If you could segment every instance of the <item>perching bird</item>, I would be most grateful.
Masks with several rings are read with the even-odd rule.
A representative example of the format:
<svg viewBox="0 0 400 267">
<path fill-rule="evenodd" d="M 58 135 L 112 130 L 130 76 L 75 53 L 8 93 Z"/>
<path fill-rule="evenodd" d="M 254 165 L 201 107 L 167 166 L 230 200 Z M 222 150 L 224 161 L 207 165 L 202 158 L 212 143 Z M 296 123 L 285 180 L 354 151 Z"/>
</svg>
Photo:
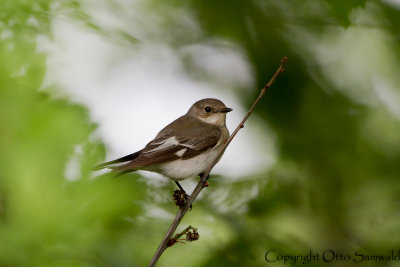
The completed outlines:
<svg viewBox="0 0 400 267">
<path fill-rule="evenodd" d="M 161 130 L 156 137 L 141 150 L 121 158 L 101 164 L 95 167 L 95 170 L 106 168 L 119 172 L 119 175 L 139 170 L 149 171 L 159 173 L 175 181 L 179 188 L 184 192 L 183 188 L 179 185 L 178 181 L 200 175 L 200 177 L 215 158 L 220 148 L 229 136 L 229 132 L 226 126 L 226 113 L 233 110 L 226 107 L 224 103 L 217 99 L 208 98 L 195 102 L 186 114 L 180 117 Z"/>
</svg>

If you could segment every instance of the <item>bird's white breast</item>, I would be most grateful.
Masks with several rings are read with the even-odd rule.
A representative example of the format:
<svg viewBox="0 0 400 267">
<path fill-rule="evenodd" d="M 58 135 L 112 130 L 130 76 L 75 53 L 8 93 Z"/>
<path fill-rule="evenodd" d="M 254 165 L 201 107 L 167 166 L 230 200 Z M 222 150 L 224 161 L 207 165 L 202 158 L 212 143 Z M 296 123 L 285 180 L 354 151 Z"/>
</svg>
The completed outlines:
<svg viewBox="0 0 400 267">
<path fill-rule="evenodd" d="M 215 158 L 218 152 L 220 146 L 218 145 L 211 149 L 199 155 L 189 159 L 185 160 L 177 160 L 170 162 L 159 165 L 160 173 L 161 173 L 176 181 L 194 177 L 205 171 Z"/>
</svg>

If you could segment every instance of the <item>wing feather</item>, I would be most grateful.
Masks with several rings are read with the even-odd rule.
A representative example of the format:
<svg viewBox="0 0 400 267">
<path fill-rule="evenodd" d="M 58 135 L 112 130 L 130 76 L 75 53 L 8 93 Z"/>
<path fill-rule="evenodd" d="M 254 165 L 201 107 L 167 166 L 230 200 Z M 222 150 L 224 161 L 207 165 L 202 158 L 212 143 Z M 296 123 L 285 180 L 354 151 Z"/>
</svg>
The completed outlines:
<svg viewBox="0 0 400 267">
<path fill-rule="evenodd" d="M 138 157 L 126 164 L 117 168 L 117 170 L 121 170 L 136 169 L 154 165 L 156 165 L 179 159 L 184 160 L 190 159 L 215 146 L 218 142 L 220 138 L 220 134 L 219 130 L 214 132 L 210 132 L 206 135 L 203 135 L 197 139 L 184 137 L 169 136 L 167 135 L 152 141 L 143 149 Z"/>
<path fill-rule="evenodd" d="M 127 156 L 120 159 L 99 165 L 102 167 L 109 167 L 116 171 L 125 171 L 141 169 L 179 159 L 184 160 L 192 158 L 209 149 L 213 148 L 219 141 L 221 137 L 221 130 L 217 127 L 213 125 L 205 123 L 195 118 L 187 116 L 182 116 L 161 130 L 154 140 L 147 144 L 145 148 L 138 152 Z M 127 162 L 124 164 L 120 164 L 114 167 L 109 164 L 116 163 L 120 163 Z"/>
</svg>

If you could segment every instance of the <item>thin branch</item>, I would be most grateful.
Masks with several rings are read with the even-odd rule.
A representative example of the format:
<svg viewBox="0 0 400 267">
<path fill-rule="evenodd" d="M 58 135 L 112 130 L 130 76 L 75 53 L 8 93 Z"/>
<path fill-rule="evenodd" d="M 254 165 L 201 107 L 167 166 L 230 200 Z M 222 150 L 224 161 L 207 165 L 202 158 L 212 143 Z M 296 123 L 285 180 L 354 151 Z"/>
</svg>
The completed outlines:
<svg viewBox="0 0 400 267">
<path fill-rule="evenodd" d="M 191 242 L 199 239 L 199 235 L 197 231 L 197 230 L 198 229 L 191 226 L 186 227 L 181 233 L 176 234 L 173 238 L 170 239 L 167 246 L 169 247 L 180 241 L 180 237 L 184 235 L 186 235 L 186 239 L 184 240 Z M 192 229 L 192 233 L 191 231 Z"/>
<path fill-rule="evenodd" d="M 157 262 L 162 254 L 168 246 L 171 237 L 180 223 L 186 213 L 189 209 L 196 198 L 199 194 L 202 189 L 207 186 L 206 184 L 209 174 L 216 163 L 226 148 L 241 128 L 243 128 L 246 121 L 252 113 L 255 108 L 260 101 L 263 96 L 270 87 L 274 82 L 280 73 L 284 71 L 284 68 L 287 61 L 287 57 L 286 56 L 282 58 L 281 64 L 272 77 L 268 83 L 262 89 L 259 95 L 243 119 L 231 135 L 227 140 L 222 146 L 219 151 L 214 160 L 208 167 L 203 175 L 187 201 L 185 206 L 179 209 L 177 214 L 175 218 L 164 237 L 153 257 L 148 267 L 154 266 Z"/>
</svg>

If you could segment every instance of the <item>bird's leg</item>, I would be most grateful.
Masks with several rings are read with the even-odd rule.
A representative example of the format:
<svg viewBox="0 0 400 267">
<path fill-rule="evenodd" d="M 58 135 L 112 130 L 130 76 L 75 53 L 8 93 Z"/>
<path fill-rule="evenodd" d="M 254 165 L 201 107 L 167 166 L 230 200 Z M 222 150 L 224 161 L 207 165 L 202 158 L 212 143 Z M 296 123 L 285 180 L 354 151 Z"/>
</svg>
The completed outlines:
<svg viewBox="0 0 400 267">
<path fill-rule="evenodd" d="M 209 185 L 210 184 L 206 181 L 204 182 L 202 181 L 203 188 L 204 187 L 208 187 Z M 200 178 L 201 179 L 202 179 L 205 173 L 201 173 L 199 174 Z M 208 174 L 206 180 L 208 180 L 209 176 Z"/>
<path fill-rule="evenodd" d="M 189 195 L 187 195 L 185 191 L 179 183 L 180 182 L 175 181 L 176 184 L 179 188 L 179 190 L 175 190 L 172 198 L 175 202 L 175 204 L 181 208 L 183 208 L 186 204 L 187 201 L 189 197 Z M 192 207 L 193 206 L 190 206 L 190 210 Z"/>
<path fill-rule="evenodd" d="M 185 191 L 179 183 L 178 181 L 175 181 L 176 185 L 178 186 L 180 190 L 186 194 L 186 192 Z"/>
</svg>

